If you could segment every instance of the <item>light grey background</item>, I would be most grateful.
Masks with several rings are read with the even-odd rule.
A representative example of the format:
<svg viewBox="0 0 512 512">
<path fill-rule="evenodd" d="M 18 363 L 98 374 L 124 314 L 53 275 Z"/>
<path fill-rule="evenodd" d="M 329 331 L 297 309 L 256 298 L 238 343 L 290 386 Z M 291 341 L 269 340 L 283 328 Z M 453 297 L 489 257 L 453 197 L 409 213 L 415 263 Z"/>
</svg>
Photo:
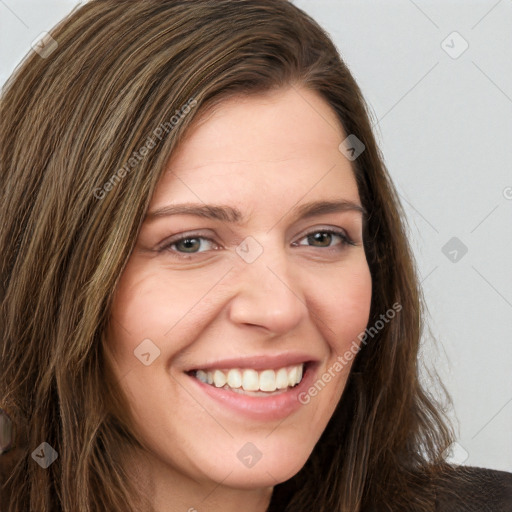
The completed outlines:
<svg viewBox="0 0 512 512">
<path fill-rule="evenodd" d="M 418 263 L 430 316 L 428 320 L 437 345 L 426 338 L 422 358 L 427 366 L 438 370 L 453 398 L 458 440 L 451 456 L 452 460 L 465 464 L 512 471 L 512 0 L 439 0 L 435 1 L 405 0 L 294 0 L 295 4 L 308 12 L 330 33 L 361 88 L 373 114 L 374 131 L 407 213 L 412 243 Z M 41 33 L 50 29 L 80 1 L 0 0 L 0 85 L 4 82 Z M 454 246 L 443 248 L 453 236 L 457 238 Z"/>
</svg>

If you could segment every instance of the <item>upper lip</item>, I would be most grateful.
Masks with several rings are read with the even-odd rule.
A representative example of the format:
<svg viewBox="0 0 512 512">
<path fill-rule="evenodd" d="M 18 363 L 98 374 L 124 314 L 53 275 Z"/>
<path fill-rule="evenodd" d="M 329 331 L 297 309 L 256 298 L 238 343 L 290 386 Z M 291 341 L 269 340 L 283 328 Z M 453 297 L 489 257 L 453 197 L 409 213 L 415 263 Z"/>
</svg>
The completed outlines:
<svg viewBox="0 0 512 512">
<path fill-rule="evenodd" d="M 247 356 L 236 358 L 221 359 L 209 362 L 196 366 L 190 370 L 203 370 L 226 369 L 237 368 L 252 369 L 259 371 L 269 369 L 278 369 L 289 366 L 292 366 L 304 363 L 316 362 L 319 360 L 313 356 L 300 353 L 284 353 L 275 355 L 259 355 Z"/>
</svg>

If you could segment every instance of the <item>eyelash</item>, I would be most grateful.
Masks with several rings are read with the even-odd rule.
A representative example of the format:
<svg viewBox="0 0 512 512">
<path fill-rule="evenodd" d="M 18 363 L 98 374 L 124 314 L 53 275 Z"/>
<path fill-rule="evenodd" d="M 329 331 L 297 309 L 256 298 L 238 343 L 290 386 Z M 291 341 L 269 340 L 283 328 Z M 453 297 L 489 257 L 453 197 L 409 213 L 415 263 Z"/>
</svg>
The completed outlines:
<svg viewBox="0 0 512 512">
<path fill-rule="evenodd" d="M 165 252 L 169 252 L 178 258 L 185 259 L 190 259 L 194 256 L 204 251 L 189 253 L 184 253 L 170 249 L 175 245 L 186 240 L 194 240 L 196 239 L 205 240 L 216 245 L 215 241 L 208 237 L 192 233 L 174 240 L 171 240 L 158 250 L 159 253 Z M 336 230 L 331 228 L 332 229 L 316 229 L 304 234 L 300 240 L 302 240 L 312 235 L 320 233 L 339 236 L 341 240 L 340 245 L 344 248 L 347 246 L 353 246 L 357 245 L 346 235 L 346 233 L 340 230 Z M 324 249 L 330 251 L 328 252 L 335 251 L 337 246 L 317 247 L 319 249 Z"/>
</svg>

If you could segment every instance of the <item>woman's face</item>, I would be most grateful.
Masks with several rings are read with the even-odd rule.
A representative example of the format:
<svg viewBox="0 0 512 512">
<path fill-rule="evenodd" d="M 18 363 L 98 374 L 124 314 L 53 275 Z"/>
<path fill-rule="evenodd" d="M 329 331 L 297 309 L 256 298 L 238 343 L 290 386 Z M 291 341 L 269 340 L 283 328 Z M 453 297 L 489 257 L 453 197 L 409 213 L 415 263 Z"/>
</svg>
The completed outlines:
<svg viewBox="0 0 512 512">
<path fill-rule="evenodd" d="M 272 486 L 295 475 L 305 463 L 339 402 L 350 370 L 351 362 L 340 363 L 338 357 L 354 346 L 368 322 L 371 297 L 371 278 L 363 247 L 361 202 L 350 162 L 337 147 L 346 138 L 332 110 L 319 95 L 308 90 L 291 88 L 267 94 L 228 100 L 195 127 L 173 155 L 153 197 L 134 250 L 123 273 L 114 300 L 108 343 L 113 352 L 116 376 L 131 405 L 137 431 L 155 463 L 181 482 L 210 483 L 245 489 Z"/>
</svg>

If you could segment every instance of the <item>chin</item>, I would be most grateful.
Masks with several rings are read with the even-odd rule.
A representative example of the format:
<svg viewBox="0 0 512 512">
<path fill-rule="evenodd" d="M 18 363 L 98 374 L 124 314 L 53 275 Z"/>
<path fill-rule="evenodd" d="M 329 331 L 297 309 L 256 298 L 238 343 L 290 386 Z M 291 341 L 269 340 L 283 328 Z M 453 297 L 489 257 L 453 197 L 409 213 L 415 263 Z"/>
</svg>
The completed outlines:
<svg viewBox="0 0 512 512">
<path fill-rule="evenodd" d="M 224 483 L 233 487 L 251 489 L 273 486 L 288 480 L 298 473 L 305 464 L 314 446 L 308 441 L 295 439 L 291 436 L 280 436 L 275 432 L 270 434 L 266 433 L 251 442 L 237 443 L 233 451 L 234 458 L 230 457 L 224 458 L 222 465 L 215 465 L 216 476 L 223 480 L 230 471 L 231 473 Z"/>
</svg>

